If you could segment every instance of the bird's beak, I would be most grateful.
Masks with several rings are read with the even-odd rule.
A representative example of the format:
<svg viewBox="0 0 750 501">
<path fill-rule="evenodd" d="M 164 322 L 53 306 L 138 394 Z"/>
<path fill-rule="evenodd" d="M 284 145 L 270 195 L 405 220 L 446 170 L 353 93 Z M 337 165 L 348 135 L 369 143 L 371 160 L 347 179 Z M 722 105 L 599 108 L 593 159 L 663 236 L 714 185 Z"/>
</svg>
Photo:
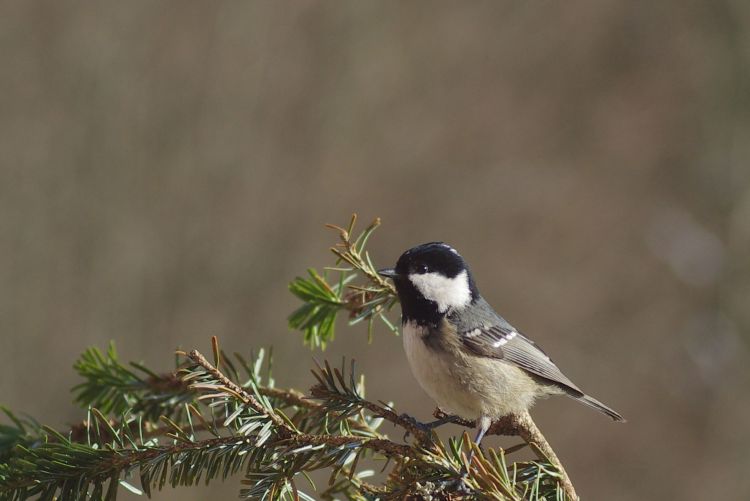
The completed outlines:
<svg viewBox="0 0 750 501">
<path fill-rule="evenodd" d="M 389 278 L 394 278 L 398 276 L 397 272 L 392 268 L 386 268 L 384 269 L 377 270 L 379 275 Z"/>
</svg>

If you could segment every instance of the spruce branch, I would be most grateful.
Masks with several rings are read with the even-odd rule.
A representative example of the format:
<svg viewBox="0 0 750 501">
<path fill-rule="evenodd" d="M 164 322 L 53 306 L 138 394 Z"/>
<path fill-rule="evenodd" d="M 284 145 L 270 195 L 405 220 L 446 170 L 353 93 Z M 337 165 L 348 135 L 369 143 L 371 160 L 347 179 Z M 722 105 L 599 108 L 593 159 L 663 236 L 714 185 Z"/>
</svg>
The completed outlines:
<svg viewBox="0 0 750 501">
<path fill-rule="evenodd" d="M 20 446 L 29 446 L 37 440 L 42 427 L 37 421 L 30 417 L 24 417 L 18 416 L 5 406 L 0 405 L 0 410 L 7 418 L 12 423 L 8 424 L 0 424 L 0 465 L 4 464 L 11 456 L 15 447 Z"/>
<path fill-rule="evenodd" d="M 208 358 L 196 350 L 179 352 L 175 370 L 156 373 L 142 364 L 121 362 L 112 344 L 105 353 L 91 347 L 74 366 L 84 381 L 74 388 L 76 402 L 86 409 L 85 419 L 69 429 L 59 431 L 3 409 L 7 424 L 0 424 L 0 500 L 40 499 L 113 500 L 120 488 L 147 494 L 171 486 L 190 486 L 242 475 L 240 497 L 259 500 L 340 499 L 358 500 L 391 499 L 438 500 L 562 500 L 575 498 L 563 468 L 535 425 L 512 415 L 494 424 L 489 433 L 519 435 L 540 459 L 532 461 L 508 461 L 508 454 L 519 448 L 480 450 L 465 433 L 446 442 L 412 417 L 397 412 L 392 404 L 367 400 L 363 376 L 357 374 L 354 361 L 335 367 L 325 361 L 313 369 L 314 384 L 308 393 L 275 386 L 270 352 L 227 355 L 212 338 L 212 357 Z M 338 232 L 339 242 L 331 249 L 336 257 L 335 266 L 294 281 L 289 287 L 304 303 L 289 319 L 290 325 L 304 331 L 307 344 L 322 347 L 333 339 L 333 326 L 338 313 L 347 312 L 351 323 L 368 321 L 370 334 L 374 323 L 380 319 L 392 330 L 396 330 L 385 315 L 398 301 L 392 286 L 378 275 L 364 246 L 380 223 L 378 219 L 354 237 L 355 215 L 346 228 L 328 225 Z M 328 484 L 316 489 L 307 474 L 325 469 Z M 397 441 L 380 430 L 383 422 L 395 426 Z M 472 426 L 472 422 L 454 419 L 455 423 Z"/>
<path fill-rule="evenodd" d="M 215 367 L 197 350 L 193 350 L 187 356 L 196 364 L 204 369 L 208 375 L 216 379 L 221 384 L 215 384 L 207 382 L 194 382 L 190 384 L 190 388 L 202 392 L 208 390 L 216 392 L 208 395 L 202 395 L 199 399 L 208 397 L 213 398 L 223 398 L 226 396 L 230 396 L 241 401 L 245 405 L 251 407 L 255 412 L 268 418 L 278 429 L 278 433 L 283 437 L 287 437 L 293 434 L 295 430 L 273 410 L 269 401 L 261 396 L 258 391 L 259 400 L 255 396 L 250 394 L 243 388 L 236 384 L 225 376 Z"/>
<path fill-rule="evenodd" d="M 369 426 L 364 427 L 356 420 L 343 421 L 348 425 L 343 428 L 346 434 L 338 436 L 332 434 L 311 435 L 303 432 L 286 416 L 274 410 L 270 402 L 264 399 L 260 391 L 253 395 L 229 379 L 196 350 L 192 350 L 187 356 L 220 384 L 209 382 L 199 382 L 191 383 L 191 388 L 200 392 L 207 392 L 198 399 L 212 399 L 215 403 L 231 398 L 237 399 L 257 413 L 268 418 L 273 424 L 280 439 L 299 445 L 326 445 L 340 446 L 359 442 L 363 447 L 390 455 L 405 456 L 409 448 L 382 438 Z M 364 400 L 354 388 L 345 384 L 340 371 L 334 371 L 342 387 L 336 387 L 330 367 L 326 361 L 326 369 L 320 372 L 338 393 L 351 395 L 364 408 L 372 407 L 379 410 L 381 407 Z M 328 424 L 332 414 L 335 421 L 344 420 L 353 414 L 350 410 L 346 411 L 332 406 L 308 405 L 307 409 L 325 410 Z M 352 425 L 357 424 L 354 429 L 360 432 L 367 431 L 371 438 L 360 439 L 352 434 Z M 351 376 L 352 384 L 355 376 L 352 369 Z M 317 373 L 313 371 L 314 376 L 318 377 Z M 231 420 L 227 419 L 225 425 Z"/>
<path fill-rule="evenodd" d="M 528 412 L 519 415 L 511 414 L 495 421 L 487 431 L 486 435 L 519 436 L 534 451 L 539 459 L 553 466 L 559 476 L 561 486 L 567 497 L 572 500 L 577 500 L 578 496 L 570 479 L 562 464 L 549 443 L 535 423 Z M 476 422 L 448 415 L 438 408 L 432 414 L 437 419 L 449 418 L 452 423 L 472 428 L 476 426 Z"/>
<path fill-rule="evenodd" d="M 413 418 L 396 413 L 390 406 L 385 406 L 365 400 L 360 392 L 361 385 L 357 384 L 354 379 L 355 370 L 354 361 L 351 361 L 350 378 L 348 385 L 344 375 L 345 359 L 342 363 L 342 369 L 332 368 L 326 361 L 323 368 L 318 364 L 318 371 L 312 371 L 313 376 L 317 379 L 318 384 L 312 387 L 310 391 L 313 397 L 324 401 L 327 408 L 338 411 L 342 417 L 364 409 L 376 416 L 399 426 L 422 441 L 426 441 L 430 433 Z"/>
<path fill-rule="evenodd" d="M 136 470 L 144 493 L 168 485 L 193 485 L 203 478 L 207 482 L 219 476 L 223 478 L 243 470 L 249 480 L 262 478 L 252 488 L 243 490 L 243 495 L 254 498 L 257 493 L 277 499 L 285 497 L 297 473 L 333 466 L 346 472 L 353 488 L 374 491 L 378 489 L 360 480 L 346 464 L 351 455 L 362 456 L 365 450 L 391 457 L 404 457 L 409 447 L 389 441 L 376 432 L 371 420 L 347 418 L 351 422 L 344 430 L 356 429 L 360 435 L 310 434 L 300 430 L 272 406 L 271 399 L 283 400 L 287 407 L 324 419 L 330 412 L 314 401 L 304 399 L 298 392 L 257 387 L 258 377 L 250 377 L 249 391 L 227 377 L 195 349 L 188 357 L 192 364 L 185 364 L 179 373 L 203 411 L 188 403 L 182 416 L 194 416 L 196 423 L 186 417 L 187 425 L 162 416 L 163 426 L 146 431 L 143 416 L 129 415 L 118 422 L 92 407 L 78 439 L 85 435 L 85 443 L 78 442 L 49 428 L 40 428 L 37 437 L 27 431 L 30 425 L 8 411 L 12 424 L 2 427 L 0 436 L 13 445 L 8 460 L 0 464 L 0 499 L 25 499 L 36 496 L 47 500 L 59 495 L 64 499 L 114 499 L 119 484 L 136 491 L 124 478 Z M 154 437 L 167 438 L 167 444 L 162 444 Z M 302 492 L 294 488 L 295 496 L 301 496 Z M 120 386 L 118 381 L 110 380 L 114 386 Z M 209 437 L 199 438 L 206 431 Z"/>
<path fill-rule="evenodd" d="M 327 468 L 331 473 L 328 487 L 321 492 L 321 498 L 370 499 L 539 499 L 557 492 L 557 471 L 543 462 L 506 464 L 503 450 L 491 451 L 485 457 L 465 436 L 444 445 L 436 435 L 423 433 L 411 444 L 395 442 L 376 430 L 381 421 L 387 421 L 416 436 L 422 431 L 412 419 L 397 413 L 390 407 L 365 400 L 363 379 L 355 374 L 354 365 L 335 370 L 326 362 L 314 372 L 317 383 L 308 398 L 298 392 L 268 387 L 269 372 L 262 376 L 263 355 L 250 364 L 237 356 L 234 363 L 214 345 L 214 364 L 196 350 L 189 352 L 180 366 L 179 377 L 194 399 L 180 412 L 151 423 L 141 414 L 126 413 L 116 418 L 91 407 L 78 438 L 13 417 L 7 436 L 23 436 L 0 466 L 0 499 L 114 499 L 120 487 L 150 495 L 153 490 L 180 485 L 188 486 L 241 474 L 245 476 L 241 496 L 254 499 L 310 499 L 300 478 L 313 471 Z M 359 466 L 378 458 L 387 459 L 388 477 L 379 485 L 363 480 L 373 473 Z M 471 466 L 467 459 L 469 450 L 475 450 Z M 457 492 L 457 482 L 466 486 Z M 239 384 L 241 373 L 248 379 Z"/>
<path fill-rule="evenodd" d="M 132 362 L 126 366 L 120 362 L 114 343 L 110 344 L 105 354 L 95 347 L 88 348 L 74 364 L 74 369 L 85 380 L 71 389 L 75 395 L 75 402 L 84 408 L 95 407 L 104 413 L 121 414 L 126 411 L 136 414 L 142 414 L 147 420 L 157 420 L 160 415 L 181 412 L 185 403 L 193 402 L 193 396 L 175 373 L 157 374 L 140 363 Z"/>
<path fill-rule="evenodd" d="M 372 234 L 381 225 L 380 218 L 376 219 L 359 234 L 355 237 L 353 232 L 358 217 L 354 213 L 346 229 L 329 223 L 325 226 L 338 232 L 339 241 L 329 249 L 337 258 L 334 266 L 327 267 L 322 275 L 312 268 L 308 269 L 308 278 L 298 277 L 289 284 L 289 290 L 304 303 L 287 318 L 290 328 L 303 331 L 305 343 L 310 346 L 324 348 L 334 337 L 336 319 L 339 313 L 348 312 L 349 326 L 366 321 L 368 326 L 368 339 L 372 339 L 373 328 L 376 320 L 382 321 L 393 333 L 398 334 L 398 328 L 385 316 L 397 302 L 396 292 L 393 286 L 378 274 L 365 247 Z M 365 283 L 357 285 L 351 283 L 358 278 L 363 278 Z"/>
</svg>

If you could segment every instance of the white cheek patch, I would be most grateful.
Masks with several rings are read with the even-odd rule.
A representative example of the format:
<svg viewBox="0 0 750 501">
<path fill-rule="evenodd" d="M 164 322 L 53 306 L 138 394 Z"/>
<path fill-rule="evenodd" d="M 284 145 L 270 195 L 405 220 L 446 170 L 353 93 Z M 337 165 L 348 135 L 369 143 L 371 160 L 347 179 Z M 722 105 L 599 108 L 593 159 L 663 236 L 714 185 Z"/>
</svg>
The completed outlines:
<svg viewBox="0 0 750 501">
<path fill-rule="evenodd" d="M 413 274 L 409 275 L 409 279 L 425 298 L 437 303 L 439 312 L 443 313 L 450 308 L 459 308 L 468 305 L 471 300 L 471 292 L 468 281 L 468 276 L 465 269 L 455 277 L 451 278 L 435 272 L 420 274 Z"/>
</svg>

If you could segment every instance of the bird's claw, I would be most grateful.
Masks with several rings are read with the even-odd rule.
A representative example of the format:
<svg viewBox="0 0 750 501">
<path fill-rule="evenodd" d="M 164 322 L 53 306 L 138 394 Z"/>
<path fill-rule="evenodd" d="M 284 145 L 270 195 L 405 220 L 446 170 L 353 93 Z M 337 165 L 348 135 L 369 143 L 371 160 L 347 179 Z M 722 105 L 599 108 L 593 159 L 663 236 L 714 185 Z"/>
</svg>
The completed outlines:
<svg viewBox="0 0 750 501">
<path fill-rule="evenodd" d="M 434 421 L 427 423 L 420 422 L 416 418 L 404 413 L 399 416 L 400 420 L 408 421 L 411 427 L 419 430 L 424 433 L 429 435 L 434 429 L 447 423 L 455 422 L 456 419 L 461 419 L 456 416 L 442 413 L 440 418 Z M 411 434 L 408 428 L 404 435 L 404 441 Z"/>
<path fill-rule="evenodd" d="M 407 414 L 404 413 L 399 416 L 400 420 L 408 422 L 410 426 L 406 428 L 403 439 L 405 441 L 409 437 L 411 433 L 409 428 L 417 429 L 424 433 L 428 433 L 432 430 L 428 425 L 419 421 L 415 418 Z"/>
<path fill-rule="evenodd" d="M 401 420 L 408 421 L 411 426 L 424 432 L 429 432 L 432 428 L 429 423 L 423 423 L 419 421 L 415 418 L 409 415 L 404 413 L 399 416 Z"/>
</svg>

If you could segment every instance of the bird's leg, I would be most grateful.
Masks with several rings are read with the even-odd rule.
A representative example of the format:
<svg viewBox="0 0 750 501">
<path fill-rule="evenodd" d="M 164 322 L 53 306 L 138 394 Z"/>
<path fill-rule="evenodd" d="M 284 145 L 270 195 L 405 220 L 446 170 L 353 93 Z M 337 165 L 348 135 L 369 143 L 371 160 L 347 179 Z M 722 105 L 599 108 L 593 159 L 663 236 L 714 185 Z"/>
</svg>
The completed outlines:
<svg viewBox="0 0 750 501">
<path fill-rule="evenodd" d="M 483 438 L 492 424 L 492 420 L 487 416 L 480 416 L 477 420 L 477 432 L 476 436 L 474 440 L 475 444 L 479 447 Z M 475 450 L 471 449 L 468 456 L 467 461 L 467 467 L 470 467 L 471 463 L 473 459 L 474 451 Z M 465 474 L 468 472 L 464 472 L 464 476 Z"/>
<path fill-rule="evenodd" d="M 467 494 L 471 491 L 467 486 L 464 481 L 467 476 L 474 454 L 474 449 L 471 448 L 468 455 L 466 463 L 462 466 L 459 478 L 452 481 L 451 484 L 453 484 L 456 491 L 463 494 Z M 477 420 L 477 432 L 474 441 L 479 447 L 483 438 L 489 429 L 492 421 L 488 416 L 480 416 Z"/>
<path fill-rule="evenodd" d="M 487 416 L 480 416 L 477 423 L 478 427 L 477 434 L 474 440 L 477 446 L 481 445 L 481 441 L 489 429 L 489 428 L 492 423 L 491 419 Z"/>
</svg>

